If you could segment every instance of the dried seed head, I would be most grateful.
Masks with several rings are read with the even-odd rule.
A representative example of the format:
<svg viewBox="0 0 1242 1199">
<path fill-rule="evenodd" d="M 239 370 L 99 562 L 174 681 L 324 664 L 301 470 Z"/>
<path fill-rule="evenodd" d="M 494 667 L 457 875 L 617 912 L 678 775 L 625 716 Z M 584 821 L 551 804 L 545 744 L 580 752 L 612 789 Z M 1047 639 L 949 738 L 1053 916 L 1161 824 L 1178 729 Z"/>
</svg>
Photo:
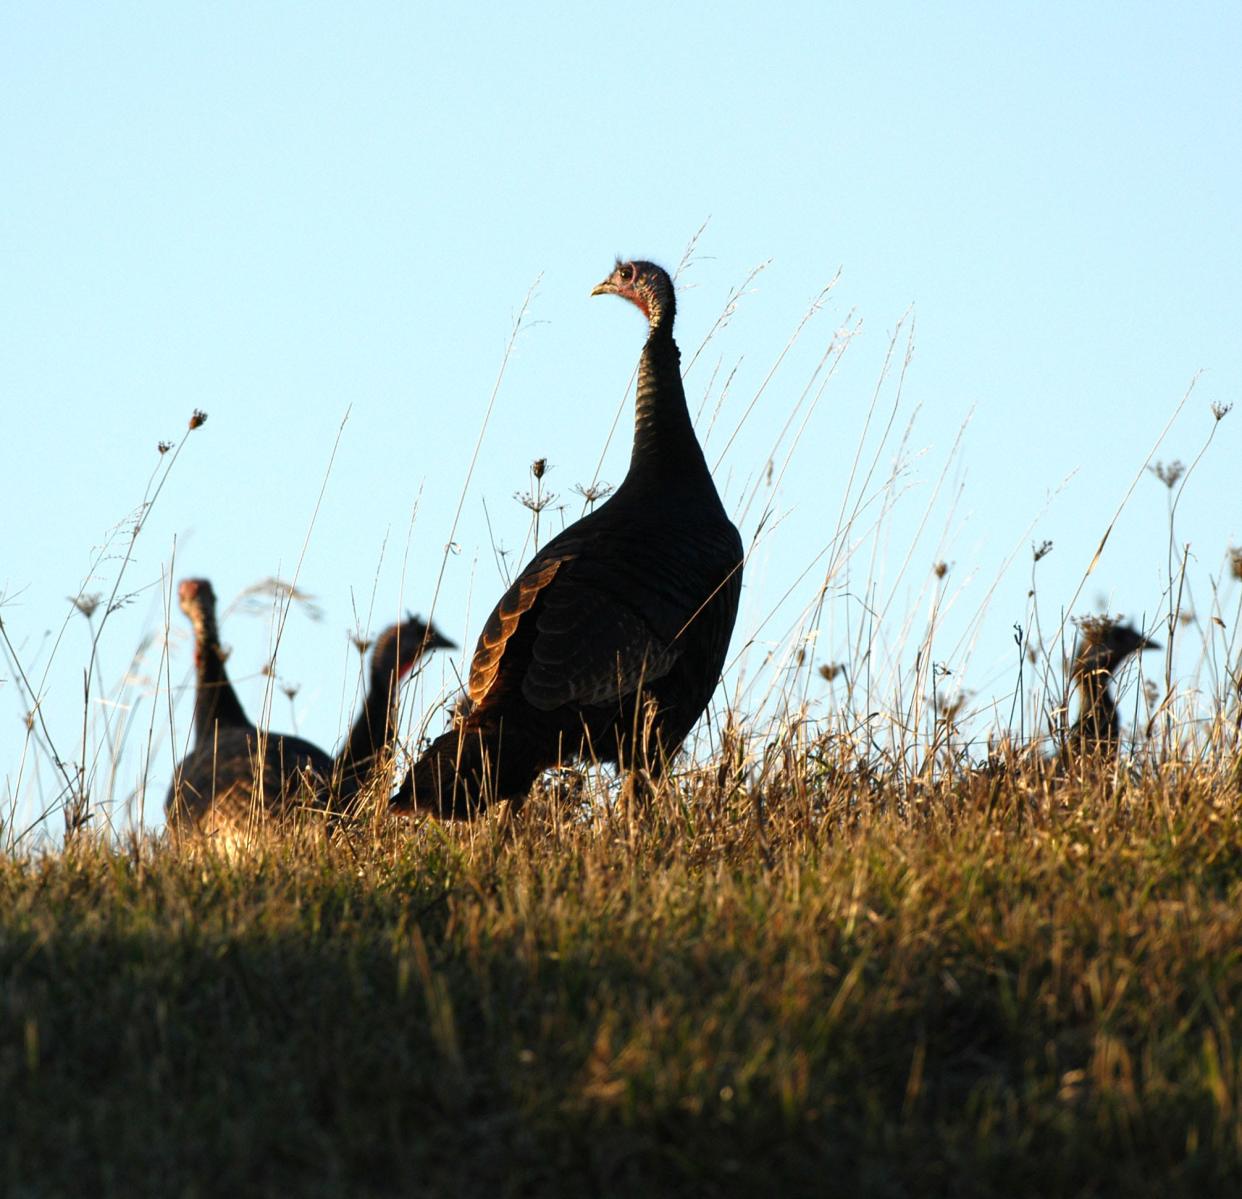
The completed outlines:
<svg viewBox="0 0 1242 1199">
<path fill-rule="evenodd" d="M 1211 406 L 1211 411 L 1216 421 L 1219 422 L 1232 410 L 1233 404 L 1223 404 L 1215 401 Z"/>
<path fill-rule="evenodd" d="M 279 599 L 287 598 L 290 603 L 296 603 L 309 618 L 317 622 L 323 620 L 323 610 L 315 601 L 314 596 L 291 583 L 276 577 L 269 577 L 246 588 L 242 593 L 241 599 L 243 608 L 252 615 L 271 610 L 271 598 Z"/>
<path fill-rule="evenodd" d="M 207 414 L 203 411 L 196 408 L 193 411 L 188 426 L 190 430 L 196 429 L 203 425 L 207 419 Z"/>
<path fill-rule="evenodd" d="M 844 672 L 844 668 L 843 664 L 835 663 L 825 663 L 820 666 L 818 670 L 819 675 L 827 681 L 830 682 L 834 681 L 836 677 Z"/>
<path fill-rule="evenodd" d="M 542 479 L 548 468 L 547 458 L 541 457 L 534 460 L 531 466 L 531 472 L 536 480 Z"/>
<path fill-rule="evenodd" d="M 515 492 L 514 497 L 521 505 L 537 515 L 553 504 L 559 498 L 557 494 L 550 491 L 539 494 L 531 492 Z"/>
<path fill-rule="evenodd" d="M 1238 548 L 1230 547 L 1229 551 L 1230 567 L 1230 574 L 1236 579 L 1242 579 L 1242 548 Z"/>
<path fill-rule="evenodd" d="M 937 578 L 941 579 L 945 577 L 949 568 L 947 563 L 940 561 L 933 566 L 933 572 Z"/>
<path fill-rule="evenodd" d="M 1124 618 L 1122 615 L 1113 616 L 1106 614 L 1099 614 L 1073 618 L 1073 622 L 1080 630 L 1085 640 L 1092 643 L 1099 643 L 1110 633 L 1112 629 L 1121 624 Z"/>
<path fill-rule="evenodd" d="M 1167 464 L 1160 462 L 1155 463 L 1148 468 L 1167 488 L 1172 489 L 1185 473 L 1185 465 L 1179 460 L 1175 460 Z"/>
<path fill-rule="evenodd" d="M 98 593 L 84 594 L 73 597 L 67 597 L 77 610 L 90 620 L 102 601 L 102 595 Z"/>
<path fill-rule="evenodd" d="M 572 490 L 579 495 L 589 504 L 593 504 L 597 501 L 609 495 L 613 489 L 612 485 L 606 482 L 600 481 L 589 485 L 575 484 Z"/>
<path fill-rule="evenodd" d="M 963 709 L 967 697 L 964 692 L 950 698 L 943 696 L 939 697 L 938 708 L 940 717 L 947 723 L 952 724 Z"/>
<path fill-rule="evenodd" d="M 286 683 L 281 685 L 281 690 L 290 701 L 294 699 L 300 688 L 300 685 L 292 683 Z"/>
<path fill-rule="evenodd" d="M 163 455 L 169 452 L 173 447 L 174 443 L 170 441 L 162 440 L 157 443 L 158 452 Z"/>
<path fill-rule="evenodd" d="M 350 633 L 349 636 L 352 643 L 360 654 L 364 656 L 373 643 L 373 639 L 368 638 L 358 633 Z"/>
<path fill-rule="evenodd" d="M 1033 557 L 1034 562 L 1038 562 L 1052 551 L 1053 547 L 1053 541 L 1045 539 L 1038 546 L 1032 545 Z"/>
</svg>

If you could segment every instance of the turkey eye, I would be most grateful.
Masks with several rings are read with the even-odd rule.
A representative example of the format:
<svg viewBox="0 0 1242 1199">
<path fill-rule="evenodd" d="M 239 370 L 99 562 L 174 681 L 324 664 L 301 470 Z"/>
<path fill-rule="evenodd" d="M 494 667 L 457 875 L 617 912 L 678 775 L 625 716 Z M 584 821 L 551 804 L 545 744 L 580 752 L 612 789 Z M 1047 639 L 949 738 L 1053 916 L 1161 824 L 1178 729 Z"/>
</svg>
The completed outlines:
<svg viewBox="0 0 1242 1199">
<path fill-rule="evenodd" d="M 620 274 L 622 283 L 632 283 L 635 275 L 635 271 L 632 265 L 626 265 L 621 268 Z"/>
</svg>

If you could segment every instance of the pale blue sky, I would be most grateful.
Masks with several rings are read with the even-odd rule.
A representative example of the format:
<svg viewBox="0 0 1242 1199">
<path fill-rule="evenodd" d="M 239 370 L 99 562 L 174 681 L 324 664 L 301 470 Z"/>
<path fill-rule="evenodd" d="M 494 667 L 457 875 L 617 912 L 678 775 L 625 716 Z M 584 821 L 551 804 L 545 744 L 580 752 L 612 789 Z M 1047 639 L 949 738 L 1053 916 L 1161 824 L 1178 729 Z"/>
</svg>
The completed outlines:
<svg viewBox="0 0 1242 1199">
<path fill-rule="evenodd" d="M 1204 372 L 1156 458 L 1191 460 L 1214 424 L 1209 408 L 1242 394 L 1239 284 L 1242 279 L 1242 10 L 1236 5 L 628 5 L 608 13 L 601 6 L 9 5 L 0 14 L 0 155 L 6 180 L 0 218 L 0 403 L 7 519 L 0 618 L 42 695 L 42 714 L 63 757 L 81 758 L 82 673 L 90 651 L 87 623 L 75 615 L 53 657 L 49 651 L 98 548 L 140 501 L 161 439 L 180 440 L 194 407 L 208 411 L 161 491 L 121 587 L 137 597 L 108 621 L 99 650 L 105 691 L 138 713 L 115 789 L 133 788 L 154 722 L 149 817 L 156 818 L 171 766 L 167 693 L 150 650 L 132 686 L 114 690 L 143 634 L 163 630 L 160 578 L 208 575 L 226 600 L 261 578 L 294 573 L 342 419 L 347 419 L 298 581 L 324 612 L 318 624 L 294 609 L 279 646 L 279 675 L 295 683 L 299 731 L 334 745 L 355 701 L 354 609 L 373 631 L 405 608 L 428 612 L 463 483 L 516 312 L 540 279 L 497 398 L 435 605 L 437 624 L 468 647 L 502 585 L 488 534 L 518 558 L 530 519 L 511 497 L 528 486 L 528 461 L 546 455 L 556 492 L 590 480 L 642 344 L 641 321 L 616 301 L 587 298 L 617 253 L 676 265 L 695 230 L 709 222 L 683 280 L 678 335 L 687 363 L 737 284 L 769 262 L 686 378 L 692 405 L 720 411 L 706 444 L 723 492 L 749 545 L 765 504 L 778 513 L 751 560 L 735 645 L 750 680 L 769 649 L 783 652 L 825 569 L 798 576 L 831 539 L 890 333 L 913 304 L 917 341 L 881 479 L 913 414 L 898 499 L 879 542 L 863 541 L 828 597 L 812 661 L 849 659 L 869 579 L 898 583 L 880 640 L 910 659 L 927 619 L 929 567 L 943 556 L 952 603 L 935 650 L 979 703 L 1013 686 L 1012 623 L 1025 620 L 1032 539 L 1055 541 L 1037 576 L 1046 618 L 1072 600 L 1101 535 L 1196 372 Z M 1225 419 L 1182 499 L 1177 523 L 1196 609 L 1206 615 L 1227 546 L 1242 542 L 1242 409 Z M 1166 492 L 1144 477 L 1073 610 L 1157 614 L 1166 573 Z M 46 758 L 24 747 L 23 700 L 6 663 L 0 670 L 0 800 L 27 812 L 56 787 Z M 835 331 L 863 321 L 810 419 L 777 489 L 761 482 L 770 454 Z M 224 624 L 244 703 L 259 715 L 270 632 L 264 619 L 235 613 Z M 728 441 L 811 301 L 840 268 L 840 282 Z M 179 689 L 192 661 L 183 618 L 173 609 L 170 678 Z M 412 723 L 461 660 L 443 655 L 408 708 Z M 628 458 L 628 407 L 601 474 L 617 483 Z M 108 558 L 85 590 L 109 592 L 119 563 Z M 273 725 L 290 727 L 290 704 L 276 694 Z M 189 698 L 176 690 L 177 727 L 184 736 Z M 896 578 L 931 503 L 925 534 Z"/>
</svg>

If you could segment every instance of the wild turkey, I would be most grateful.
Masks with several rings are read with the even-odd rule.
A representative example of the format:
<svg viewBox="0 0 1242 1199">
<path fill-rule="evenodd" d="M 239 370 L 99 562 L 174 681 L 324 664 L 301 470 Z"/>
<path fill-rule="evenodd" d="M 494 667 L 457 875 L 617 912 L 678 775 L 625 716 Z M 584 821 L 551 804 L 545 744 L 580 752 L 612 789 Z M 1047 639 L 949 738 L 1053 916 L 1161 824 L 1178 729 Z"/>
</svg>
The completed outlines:
<svg viewBox="0 0 1242 1199">
<path fill-rule="evenodd" d="M 169 826 L 184 832 L 193 828 L 210 835 L 242 832 L 262 816 L 283 813 L 301 799 L 307 806 L 326 808 L 352 799 L 366 780 L 395 728 L 395 701 L 399 683 L 425 651 L 452 643 L 416 618 L 385 630 L 376 643 L 372 658 L 371 683 L 358 718 L 336 760 L 305 739 L 274 733 L 263 735 L 248 719 L 228 678 L 220 645 L 214 591 L 208 580 L 187 579 L 179 587 L 179 603 L 194 627 L 198 680 L 193 721 L 194 747 L 177 767 L 165 804 Z"/>
<path fill-rule="evenodd" d="M 657 775 L 702 714 L 720 678 L 740 597 L 743 550 L 739 534 L 724 511 L 689 417 L 673 333 L 675 302 L 672 281 L 663 269 L 646 261 L 619 263 L 591 295 L 616 294 L 635 304 L 648 320 L 649 332 L 640 361 L 632 455 L 627 477 L 607 501 L 545 544 L 506 591 L 483 627 L 471 665 L 465 708 L 454 728 L 436 739 L 412 769 L 392 804 L 397 811 L 426 810 L 445 817 L 466 818 L 496 798 L 522 799 L 542 769 L 577 757 L 647 768 Z"/>
<path fill-rule="evenodd" d="M 1079 716 L 1069 730 L 1066 751 L 1068 758 L 1115 756 L 1120 740 L 1120 721 L 1118 709 L 1111 688 L 1114 673 L 1129 655 L 1142 650 L 1162 648 L 1130 625 L 1104 616 L 1081 621 L 1082 642 L 1071 667 L 1071 678 L 1078 692 L 1080 707 Z"/>
<path fill-rule="evenodd" d="M 197 687 L 193 720 L 194 748 L 178 765 L 164 805 L 169 826 L 180 831 L 197 830 L 210 835 L 246 829 L 263 814 L 285 811 L 302 793 L 309 798 L 325 795 L 333 772 L 333 760 L 318 747 L 300 738 L 272 733 L 263 735 L 247 718 L 227 675 L 217 625 L 215 593 L 206 579 L 186 579 L 179 586 L 179 604 L 193 625 L 196 645 Z"/>
<path fill-rule="evenodd" d="M 371 652 L 368 690 L 357 718 L 334 763 L 334 803 L 342 807 L 357 795 L 383 760 L 384 750 L 390 746 L 396 734 L 400 685 L 423 655 L 438 648 L 453 649 L 457 646 L 431 624 L 425 624 L 413 615 L 400 625 L 389 626 L 377 638 Z"/>
</svg>

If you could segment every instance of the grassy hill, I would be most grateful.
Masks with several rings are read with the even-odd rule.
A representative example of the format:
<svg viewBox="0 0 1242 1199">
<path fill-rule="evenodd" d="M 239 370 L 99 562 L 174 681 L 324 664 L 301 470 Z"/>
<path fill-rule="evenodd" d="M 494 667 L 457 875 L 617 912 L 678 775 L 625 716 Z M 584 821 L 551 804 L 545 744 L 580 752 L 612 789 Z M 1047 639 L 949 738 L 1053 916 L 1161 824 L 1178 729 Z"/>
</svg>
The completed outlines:
<svg viewBox="0 0 1242 1199">
<path fill-rule="evenodd" d="M 517 816 L 502 811 L 472 826 L 359 824 L 268 836 L 233 857 L 151 841 L 108 845 L 76 837 L 62 850 L 0 859 L 0 1192 L 9 1195 L 936 1195 L 1236 1195 L 1242 1193 L 1242 809 L 1236 777 L 1223 761 L 1059 779 L 1029 765 L 917 778 L 872 775 L 827 739 L 767 754 L 767 770 L 736 771 L 723 759 L 664 788 L 643 812 L 627 811 L 594 780 L 538 795 Z"/>
</svg>

